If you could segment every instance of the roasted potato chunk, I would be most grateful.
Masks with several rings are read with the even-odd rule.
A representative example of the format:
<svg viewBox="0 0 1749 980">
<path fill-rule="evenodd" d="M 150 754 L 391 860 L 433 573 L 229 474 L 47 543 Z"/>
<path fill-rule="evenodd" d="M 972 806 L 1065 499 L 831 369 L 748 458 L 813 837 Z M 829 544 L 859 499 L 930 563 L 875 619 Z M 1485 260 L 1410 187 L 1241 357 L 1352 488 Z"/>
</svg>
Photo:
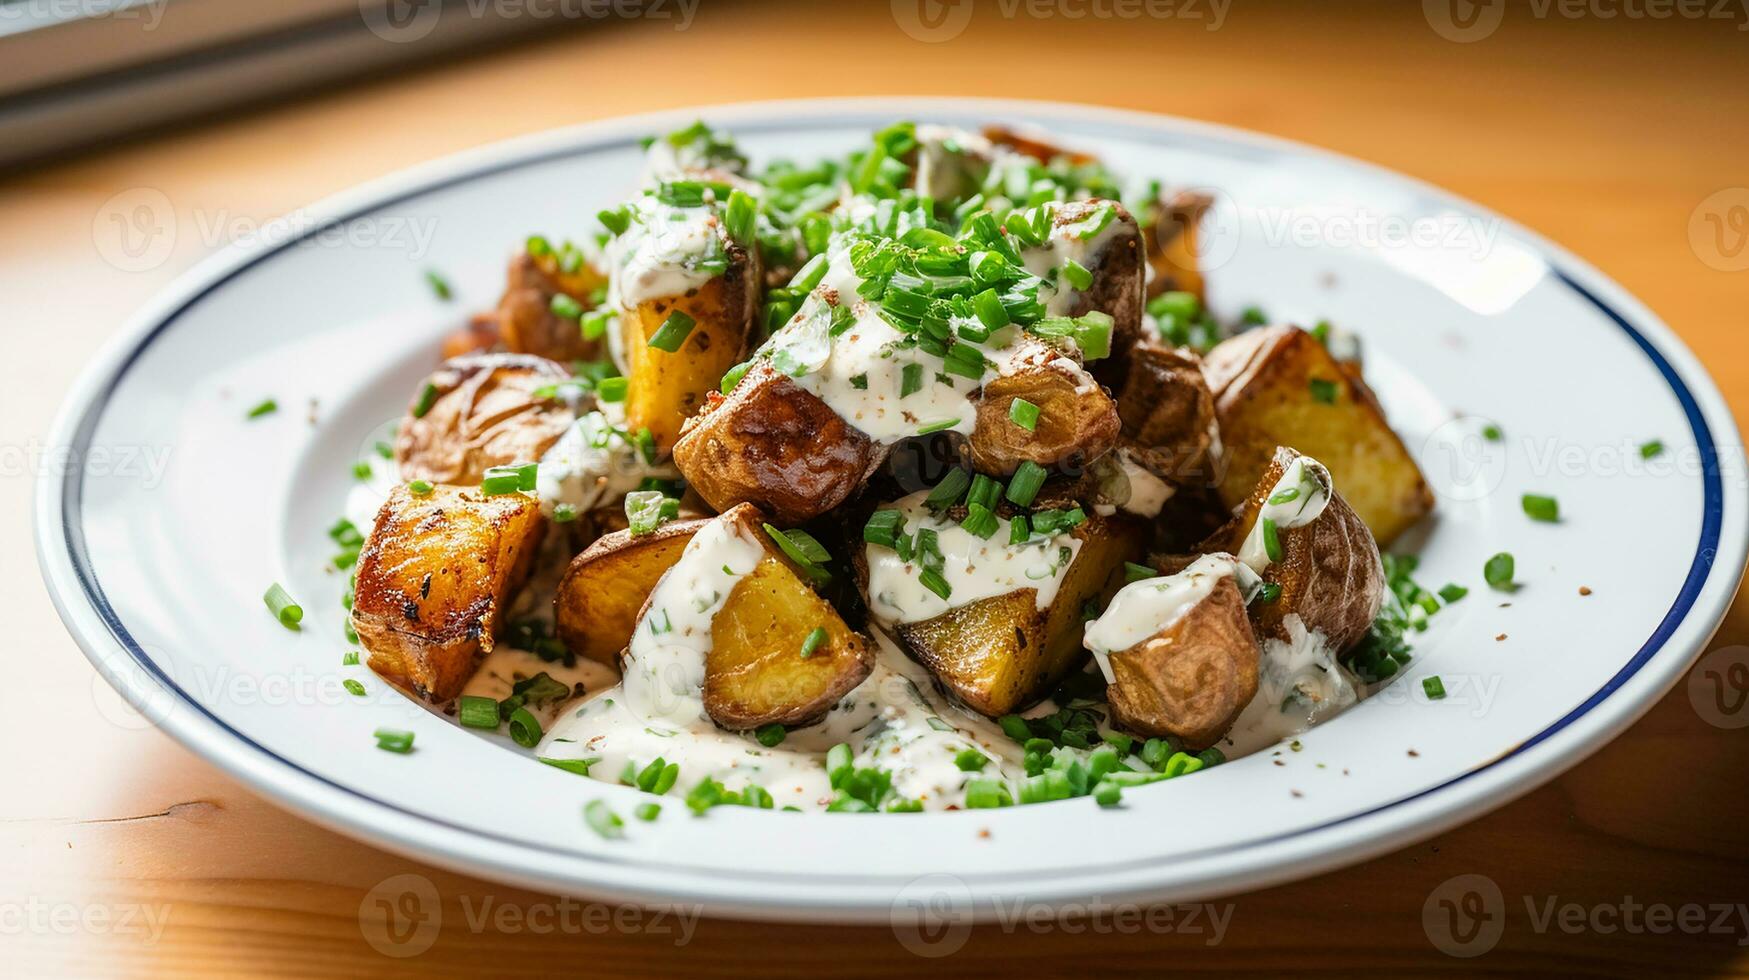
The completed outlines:
<svg viewBox="0 0 1749 980">
<path fill-rule="evenodd" d="M 711 393 L 702 412 L 691 419 L 674 450 L 674 460 L 687 482 L 712 507 L 725 511 L 739 503 L 754 503 L 786 527 L 801 524 L 842 504 L 883 463 L 888 449 L 852 426 L 821 400 L 763 362 L 757 363 L 727 397 Z"/>
<path fill-rule="evenodd" d="M 1312 335 L 1288 325 L 1251 330 L 1218 344 L 1205 359 L 1204 370 L 1213 396 L 1226 458 L 1218 489 L 1223 503 L 1233 508 L 1246 499 L 1275 456 L 1277 446 L 1288 446 L 1321 460 L 1378 542 L 1385 546 L 1432 509 L 1433 499 L 1421 471 L 1397 434 L 1389 426 L 1378 403 Z"/>
<path fill-rule="evenodd" d="M 1009 475 L 1025 460 L 1047 467 L 1097 458 L 1111 448 L 1119 432 L 1119 410 L 1105 390 L 1082 372 L 1061 370 L 1048 362 L 987 381 L 977 402 L 975 427 L 968 441 L 973 464 L 982 472 L 995 475 Z M 1022 398 L 1039 408 L 1035 429 L 1029 432 L 1009 418 L 1014 399 Z"/>
<path fill-rule="evenodd" d="M 1089 600 L 1108 600 L 1122 582 L 1122 563 L 1140 558 L 1147 536 L 1141 522 L 1119 515 L 1109 517 L 1093 516 L 1073 533 L 1084 542 L 1047 609 L 1037 609 L 1037 590 L 1028 588 L 968 603 L 930 620 L 894 626 L 893 635 L 912 657 L 929 668 L 943 685 L 969 707 L 992 718 L 1011 713 L 1049 694 L 1082 657 L 1082 609 Z"/>
<path fill-rule="evenodd" d="M 606 285 L 606 276 L 584 263 L 574 272 L 563 271 L 555 254 L 536 257 L 525 251 L 514 256 L 509 266 L 506 288 L 500 299 L 495 318 L 497 331 L 506 347 L 513 352 L 531 354 L 561 362 L 596 359 L 599 355 L 599 341 L 584 339 L 578 318 L 558 316 L 552 309 L 554 297 L 561 294 L 568 297 L 582 310 L 591 310 L 596 304 L 595 295 Z"/>
<path fill-rule="evenodd" d="M 1097 248 L 1081 262 L 1093 279 L 1087 289 L 1075 291 L 1065 307 L 1059 310 L 1052 304 L 1052 312 L 1075 317 L 1098 311 L 1113 318 L 1110 365 L 1118 365 L 1140 338 L 1145 301 L 1145 268 L 1141 234 L 1134 217 L 1120 202 L 1094 199 L 1064 203 L 1054 210 L 1053 237 L 1060 238 L 1071 228 L 1096 216 L 1106 206 L 1116 211 L 1108 226 L 1091 242 Z M 1054 253 L 1041 249 L 1027 249 L 1028 266 L 1036 273 L 1046 272 Z M 1095 364 L 1096 373 L 1107 373 L 1108 364 Z M 1059 280 L 1060 288 L 1070 288 Z"/>
<path fill-rule="evenodd" d="M 1148 220 L 1144 229 L 1147 261 L 1151 274 L 1147 286 L 1147 294 L 1151 297 L 1169 291 L 1190 292 L 1200 300 L 1205 299 L 1205 285 L 1200 264 L 1202 249 L 1200 224 L 1214 201 L 1207 194 L 1182 189 L 1151 202 L 1147 209 Z"/>
<path fill-rule="evenodd" d="M 1175 736 L 1192 751 L 1210 747 L 1226 732 L 1257 692 L 1259 680 L 1259 650 L 1242 595 L 1232 576 L 1223 576 L 1204 598 L 1145 641 L 1109 655 L 1112 683 L 1106 688 L 1115 723 L 1124 730 L 1151 737 Z"/>
<path fill-rule="evenodd" d="M 477 485 L 489 467 L 520 461 L 538 460 L 575 420 L 573 410 L 560 400 L 534 398 L 534 389 L 569 377 L 567 370 L 548 360 L 530 355 L 502 354 L 472 354 L 448 360 L 421 385 L 397 431 L 395 453 L 400 475 L 405 480 L 422 479 L 436 484 Z"/>
<path fill-rule="evenodd" d="M 493 644 L 494 631 L 515 592 L 526 580 L 546 525 L 537 500 L 520 492 L 487 497 L 475 489 L 440 485 L 426 496 L 415 496 L 404 485 L 393 490 L 381 508 L 356 565 L 356 584 L 351 620 L 373 671 L 430 702 L 441 703 L 456 697 Z"/>
<path fill-rule="evenodd" d="M 1132 350 L 1124 382 L 1118 392 L 1116 405 L 1123 432 L 1150 470 L 1180 486 L 1210 486 L 1217 479 L 1216 458 L 1221 446 L 1213 396 L 1202 374 L 1200 360 L 1188 350 L 1170 350 L 1152 343 L 1141 343 Z"/>
<path fill-rule="evenodd" d="M 668 521 L 649 534 L 634 535 L 628 530 L 616 530 L 602 536 L 572 560 L 560 582 L 554 602 L 557 635 L 576 656 L 613 665 L 629 641 L 651 592 L 662 577 L 679 559 L 689 541 L 707 519 Z"/>
<path fill-rule="evenodd" d="M 1281 586 L 1276 601 L 1254 603 L 1252 610 L 1259 638 L 1290 639 L 1283 621 L 1288 615 L 1298 615 L 1308 631 L 1322 632 L 1336 654 L 1343 652 L 1364 637 L 1380 611 L 1385 579 L 1378 547 L 1366 525 L 1334 486 L 1330 488 L 1327 504 L 1315 519 L 1301 527 L 1282 527 L 1278 534 L 1281 555 L 1260 572 L 1264 580 Z M 1244 546 L 1265 504 L 1300 453 L 1281 446 L 1234 519 L 1200 551 L 1224 551 L 1243 556 Z"/>
<path fill-rule="evenodd" d="M 758 265 L 740 245 L 730 242 L 723 247 L 729 262 L 727 271 L 683 295 L 652 299 L 619 316 L 629 383 L 625 406 L 628 432 L 648 427 L 662 451 L 672 450 L 681 435 L 683 424 L 704 405 L 707 393 L 716 391 L 724 374 L 743 359 L 759 304 L 760 275 Z M 672 315 L 690 318 L 694 324 L 673 352 L 649 344 Z"/>
</svg>

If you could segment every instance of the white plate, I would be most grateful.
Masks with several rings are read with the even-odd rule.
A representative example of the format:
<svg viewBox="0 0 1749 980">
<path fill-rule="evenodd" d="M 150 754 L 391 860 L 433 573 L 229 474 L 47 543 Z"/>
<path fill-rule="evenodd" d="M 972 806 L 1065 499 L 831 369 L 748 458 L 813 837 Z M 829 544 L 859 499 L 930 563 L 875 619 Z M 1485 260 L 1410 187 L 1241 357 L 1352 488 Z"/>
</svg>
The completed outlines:
<svg viewBox="0 0 1749 980">
<path fill-rule="evenodd" d="M 205 262 L 142 312 L 74 388 L 53 439 L 86 464 L 40 478 L 37 503 L 39 557 L 60 612 L 89 658 L 141 711 L 206 759 L 317 821 L 397 851 L 486 876 L 592 896 L 698 903 L 717 913 L 813 920 L 884 920 L 919 897 L 984 915 L 997 903 L 1200 899 L 1344 865 L 1431 835 L 1532 789 L 1621 732 L 1684 672 L 1715 628 L 1737 587 L 1745 557 L 1745 493 L 1739 473 L 1720 474 L 1719 455 L 1740 445 L 1729 411 L 1696 360 L 1648 310 L 1583 262 L 1469 203 L 1372 167 L 1288 143 L 1180 121 L 1073 105 L 913 99 L 814 101 L 699 110 L 594 124 L 492 146 L 385 179 L 316 206 Z M 1471 595 L 1440 614 L 1399 681 L 1280 755 L 1260 754 L 1187 778 L 1130 791 L 1124 808 L 1101 812 L 1089 798 L 1012 809 L 902 816 L 801 815 L 722 808 L 693 819 L 680 806 L 610 842 L 585 829 L 580 809 L 598 796 L 629 812 L 636 792 L 541 766 L 416 708 L 358 667 L 343 668 L 339 576 L 324 573 L 326 537 L 376 425 L 395 416 L 435 357 L 435 340 L 496 299 L 507 254 L 529 233 L 577 234 L 636 177 L 640 139 L 698 116 L 734 131 L 757 158 L 844 150 L 892 118 L 1038 124 L 1129 172 L 1217 190 L 1210 301 L 1228 313 L 1257 302 L 1278 318 L 1329 319 L 1361 334 L 1379 394 L 1440 492 L 1438 515 L 1418 534 L 1424 584 L 1465 583 Z M 283 582 L 309 612 L 301 635 L 280 628 L 259 598 L 271 581 Z M 1484 559 L 1510 549 L 1524 587 L 1508 597 L 1482 585 Z M 418 749 L 405 757 L 375 750 L 370 732 L 382 725 L 415 729 Z M 1519 509 L 1526 490 L 1559 497 L 1562 524 L 1532 524 Z M 421 276 L 428 266 L 450 275 L 457 301 L 438 303 Z M 272 394 L 281 412 L 245 422 L 245 409 Z M 1420 681 L 1441 675 L 1449 697 L 1429 703 Z M 1636 447 L 1653 438 L 1669 448 L 1647 468 Z M 1504 427 L 1501 443 L 1478 438 L 1486 418 Z M 368 697 L 346 695 L 341 677 L 363 679 Z"/>
</svg>

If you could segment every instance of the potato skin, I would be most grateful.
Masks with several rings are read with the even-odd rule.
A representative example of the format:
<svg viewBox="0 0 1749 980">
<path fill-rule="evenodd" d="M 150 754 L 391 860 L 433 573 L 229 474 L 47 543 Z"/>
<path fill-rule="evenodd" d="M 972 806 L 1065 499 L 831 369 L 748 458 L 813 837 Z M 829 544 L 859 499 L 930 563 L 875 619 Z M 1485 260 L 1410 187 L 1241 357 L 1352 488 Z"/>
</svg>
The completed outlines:
<svg viewBox="0 0 1749 980">
<path fill-rule="evenodd" d="M 1048 609 L 1036 609 L 1036 590 L 1028 588 L 968 603 L 933 619 L 894 627 L 893 635 L 912 657 L 930 669 L 944 686 L 969 707 L 992 718 L 1011 713 L 1046 696 L 1082 658 L 1082 606 L 1090 599 L 1108 600 L 1121 584 L 1123 561 L 1140 559 L 1147 539 L 1143 523 L 1118 514 L 1110 517 L 1093 516 L 1074 532 L 1084 543 Z"/>
<path fill-rule="evenodd" d="M 1205 300 L 1205 283 L 1200 264 L 1203 245 L 1200 240 L 1200 223 L 1213 203 L 1213 197 L 1196 191 L 1181 190 L 1149 203 L 1147 210 L 1151 219 L 1144 230 L 1147 262 L 1154 275 L 1146 286 L 1149 297 L 1172 291 L 1190 292 L 1200 300 Z"/>
<path fill-rule="evenodd" d="M 1288 639 L 1289 634 L 1282 622 L 1289 614 L 1298 614 L 1308 631 L 1322 631 L 1336 653 L 1344 652 L 1365 636 L 1380 611 L 1384 586 L 1384 574 L 1377 544 L 1364 523 L 1337 488 L 1320 516 L 1305 526 L 1280 531 L 1283 557 L 1261 573 L 1264 580 L 1282 586 L 1277 601 L 1254 603 L 1252 612 L 1258 638 Z M 1199 551 L 1226 551 L 1237 554 L 1273 487 L 1300 453 L 1281 446 L 1233 521 Z"/>
<path fill-rule="evenodd" d="M 509 265 L 505 290 L 500 299 L 495 316 L 497 331 L 507 349 L 513 352 L 535 355 L 557 361 L 593 360 L 600 356 L 600 342 L 583 338 L 579 321 L 555 315 L 550 307 L 554 296 L 563 293 L 585 310 L 592 309 L 591 295 L 606 283 L 605 275 L 585 265 L 576 273 L 563 273 L 553 255 L 535 257 L 524 251 L 514 256 Z"/>
<path fill-rule="evenodd" d="M 1209 486 L 1218 481 L 1219 436 L 1213 395 L 1202 374 L 1200 358 L 1188 350 L 1172 350 L 1145 341 L 1132 350 L 1123 384 L 1118 390 L 1116 405 L 1124 438 L 1140 451 L 1142 461 L 1150 470 L 1179 486 Z"/>
<path fill-rule="evenodd" d="M 1216 346 L 1204 360 L 1204 372 L 1214 397 L 1226 458 L 1218 489 L 1224 504 L 1233 508 L 1246 499 L 1274 457 L 1277 446 L 1288 446 L 1315 457 L 1327 467 L 1349 503 L 1382 545 L 1388 544 L 1432 509 L 1434 499 L 1416 462 L 1386 420 L 1374 396 L 1311 335 L 1290 325 L 1249 330 Z M 1315 400 L 1310 389 L 1313 379 L 1333 385 L 1337 396 L 1330 405 Z"/>
<path fill-rule="evenodd" d="M 359 556 L 351 622 L 369 656 L 368 665 L 387 680 L 437 704 L 454 698 L 470 679 L 482 656 L 492 650 L 494 632 L 515 591 L 526 581 L 546 525 L 535 498 L 517 493 L 486 497 L 476 490 L 444 485 L 419 498 L 402 485 L 390 493 Z"/>
<path fill-rule="evenodd" d="M 535 399 L 531 393 L 535 388 L 566 378 L 570 373 L 554 362 L 527 354 L 470 354 L 448 360 L 418 388 L 397 431 L 395 452 L 400 474 L 405 480 L 422 479 L 437 484 L 478 485 L 488 467 L 539 459 L 575 420 L 572 410 L 562 401 Z M 423 415 L 415 415 L 426 384 L 436 387 L 436 399 Z"/>
<path fill-rule="evenodd" d="M 707 393 L 716 392 L 724 374 L 743 359 L 758 309 L 759 285 L 758 264 L 741 245 L 727 241 L 723 248 L 730 265 L 724 273 L 681 296 L 663 297 L 640 303 L 634 312 L 621 312 L 619 322 L 627 364 L 628 394 L 625 405 L 628 431 L 649 427 L 660 450 L 671 451 L 680 437 L 684 423 L 704 405 Z M 648 345 L 649 341 L 676 310 L 691 317 L 696 323 L 677 351 L 672 353 Z"/>
<path fill-rule="evenodd" d="M 1103 382 L 1109 384 L 1122 376 L 1122 365 L 1129 351 L 1141 337 L 1142 316 L 1145 306 L 1145 267 L 1141 232 L 1134 217 L 1120 202 L 1100 199 L 1065 203 L 1056 209 L 1054 223 L 1058 226 L 1073 224 L 1086 218 L 1105 205 L 1113 206 L 1116 212 L 1107 242 L 1087 267 L 1093 282 L 1087 290 L 1080 291 L 1066 315 L 1079 316 L 1098 310 L 1112 317 L 1111 357 L 1090 365 Z"/>
<path fill-rule="evenodd" d="M 580 657 L 615 666 L 621 653 L 628 644 L 651 592 L 666 571 L 678 561 L 688 542 L 707 519 L 667 521 L 650 534 L 634 536 L 627 530 L 615 530 L 602 536 L 572 560 L 560 582 L 554 599 L 556 631 L 569 650 Z"/>
<path fill-rule="evenodd" d="M 1110 450 L 1119 432 L 1119 412 L 1111 397 L 1096 383 L 1090 383 L 1044 364 L 1010 375 L 995 378 L 985 384 L 977 402 L 975 427 L 968 441 L 973 465 L 983 473 L 1008 476 L 1025 460 L 1050 468 L 1062 463 L 1074 463 L 1094 459 Z M 1040 408 L 1035 431 L 1027 432 L 1008 417 L 1015 398 L 1023 398 Z"/>
<path fill-rule="evenodd" d="M 674 461 L 688 483 L 713 507 L 723 512 L 740 503 L 754 503 L 784 526 L 795 526 L 837 507 L 852 495 L 883 463 L 888 449 L 868 438 L 819 399 L 761 361 L 753 366 L 728 397 L 711 394 L 702 413 L 692 418 L 674 449 Z"/>
<path fill-rule="evenodd" d="M 1208 748 L 1222 737 L 1255 695 L 1259 684 L 1259 651 L 1242 596 L 1231 576 L 1216 583 L 1209 595 L 1158 634 L 1126 650 L 1113 652 L 1109 658 L 1114 680 L 1107 692 L 1115 723 L 1124 730 L 1148 737 L 1176 736 L 1189 750 Z"/>
</svg>

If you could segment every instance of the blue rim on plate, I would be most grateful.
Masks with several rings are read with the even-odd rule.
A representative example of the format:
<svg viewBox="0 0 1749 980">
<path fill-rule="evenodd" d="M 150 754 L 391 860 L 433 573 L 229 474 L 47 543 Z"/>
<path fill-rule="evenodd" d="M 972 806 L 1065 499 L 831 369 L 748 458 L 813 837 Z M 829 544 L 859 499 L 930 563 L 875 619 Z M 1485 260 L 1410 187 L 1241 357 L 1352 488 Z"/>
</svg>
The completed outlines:
<svg viewBox="0 0 1749 980">
<path fill-rule="evenodd" d="M 1693 391 L 1662 351 L 1618 310 L 1585 285 L 1538 236 L 1510 226 L 1537 247 L 1555 278 L 1618 326 L 1651 361 L 1679 401 L 1700 452 L 1703 500 L 1700 534 L 1683 584 L 1659 625 L 1616 674 L 1585 701 L 1513 749 L 1486 764 L 1397 800 L 1306 828 L 1207 850 L 1204 855 L 1249 851 L 1361 821 L 1447 791 L 1523 755 L 1591 712 L 1636 675 L 1665 645 L 1689 616 L 1715 569 L 1726 505 L 1718 445 Z M 176 699 L 241 744 L 288 771 L 404 819 L 537 852 L 621 866 L 637 863 L 495 834 L 414 811 L 337 782 L 287 759 L 232 728 L 175 682 L 133 638 L 109 602 L 91 567 L 82 523 L 83 467 L 68 467 L 58 484 L 51 475 L 39 480 L 38 515 L 54 515 L 54 526 L 39 520 L 38 551 L 51 592 L 69 628 L 80 635 L 50 575 L 50 548 L 62 545 L 83 596 L 121 650 Z M 494 174 L 629 145 L 637 140 L 631 135 L 594 135 L 605 124 L 592 124 L 557 147 L 457 166 L 440 178 L 414 182 L 401 194 L 369 195 L 346 209 L 315 208 L 326 216 L 297 235 L 273 245 L 223 257 L 186 275 L 200 284 L 170 310 L 142 324 L 140 333 L 97 387 L 102 391 L 75 416 L 64 414 L 55 427 L 57 435 L 71 430 L 70 458 L 79 458 L 90 442 L 112 391 L 145 350 L 175 324 L 180 314 L 237 275 L 323 231 L 417 197 Z M 1285 141 L 1204 125 L 1186 127 L 1168 117 L 1098 110 L 1128 121 L 1123 135 L 1164 145 L 1183 144 L 1187 128 L 1214 134 L 1229 146 L 1280 148 L 1338 159 L 1428 192 L 1416 182 L 1365 163 Z M 1047 118 L 1053 104 L 945 100 L 950 111 L 930 112 L 930 100 L 907 99 L 880 115 L 941 116 L 981 114 L 966 106 L 988 105 L 984 118 L 1024 117 Z M 780 130 L 794 125 L 793 119 L 778 121 L 734 123 L 741 132 Z M 812 881 L 851 883 L 890 881 L 863 875 L 809 875 Z M 743 104 L 744 111 L 819 104 L 819 99 L 793 103 Z M 1170 859 L 1150 858 L 1100 868 L 1146 869 Z M 707 107 L 663 117 L 714 118 L 722 113 Z M 687 873 L 746 879 L 747 873 L 690 868 Z M 998 881 L 1016 874 L 965 874 L 972 882 Z M 659 117 L 648 118 L 636 131 L 660 131 Z M 1072 107 L 1084 125 L 1088 107 Z M 1741 576 L 1741 563 L 1723 573 Z M 87 655 L 96 663 L 99 654 L 87 647 Z M 1483 210 L 1461 201 L 1473 213 Z M 1025 872 L 1036 883 L 1038 872 Z"/>
</svg>

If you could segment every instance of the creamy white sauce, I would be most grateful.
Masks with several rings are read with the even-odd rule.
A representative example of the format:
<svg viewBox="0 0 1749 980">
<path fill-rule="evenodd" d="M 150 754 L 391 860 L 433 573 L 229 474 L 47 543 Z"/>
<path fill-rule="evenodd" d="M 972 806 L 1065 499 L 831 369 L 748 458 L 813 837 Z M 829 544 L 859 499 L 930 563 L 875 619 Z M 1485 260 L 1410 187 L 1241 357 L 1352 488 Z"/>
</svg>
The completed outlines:
<svg viewBox="0 0 1749 980">
<path fill-rule="evenodd" d="M 1239 552 L 1239 559 L 1260 575 L 1272 564 L 1267 552 L 1263 520 L 1268 519 L 1281 531 L 1308 525 L 1320 516 L 1330 500 L 1332 480 L 1327 469 L 1315 459 L 1303 455 L 1296 457 L 1267 495 L 1256 519 Z"/>
<path fill-rule="evenodd" d="M 635 489 L 645 478 L 676 479 L 679 473 L 671 463 L 649 464 L 641 451 L 619 435 L 613 422 L 601 411 L 583 414 L 539 460 L 536 491 L 544 513 L 550 517 L 559 504 L 569 505 L 578 516 L 599 506 L 609 506 Z"/>
<path fill-rule="evenodd" d="M 628 710 L 649 725 L 669 731 L 707 719 L 702 698 L 706 659 L 712 644 L 711 623 L 735 587 L 765 554 L 763 547 L 737 524 L 718 517 L 695 533 L 677 563 L 660 579 L 636 628 L 623 659 L 622 702 Z"/>
<path fill-rule="evenodd" d="M 1339 661 L 1321 631 L 1308 631 L 1298 614 L 1289 614 L 1282 622 L 1289 635 L 1289 640 L 1271 638 L 1263 641 L 1258 691 L 1223 739 L 1223 750 L 1231 757 L 1242 756 L 1302 733 L 1333 718 L 1360 700 L 1361 685 Z"/>
<path fill-rule="evenodd" d="M 918 145 L 914 176 L 914 186 L 918 194 L 940 201 L 969 197 L 977 191 L 998 155 L 998 148 L 980 134 L 956 128 L 932 124 L 919 124 L 913 132 Z"/>
<path fill-rule="evenodd" d="M 856 294 L 862 281 L 856 274 L 846 248 L 838 247 L 829 252 L 827 272 L 817 290 L 768 342 L 764 350 L 792 376 L 795 384 L 820 398 L 844 420 L 874 440 L 888 445 L 917 434 L 924 426 L 941 426 L 943 430 L 969 435 L 976 426 L 976 395 L 983 382 L 942 372 L 942 360 L 913 347 L 901 347 L 907 336 L 879 315 L 877 306 Z M 984 380 L 1043 367 L 1065 374 L 1084 392 L 1097 383 L 1074 359 L 1012 327 L 994 333 L 980 349 L 990 365 Z M 834 338 L 830 333 L 833 306 L 847 306 L 854 319 Z M 904 395 L 904 369 L 913 363 L 920 374 L 920 387 Z"/>
<path fill-rule="evenodd" d="M 1062 270 L 1072 260 L 1091 272 L 1095 270 L 1099 257 L 1120 227 L 1120 223 L 1115 216 L 1098 232 L 1082 237 L 1089 229 L 1081 222 L 1056 224 L 1056 211 L 1059 206 L 1046 204 L 1053 216 L 1050 234 L 1042 244 L 1022 250 L 1022 257 L 1028 271 L 1044 280 L 1038 291 L 1038 298 L 1048 315 L 1056 316 L 1065 315 L 1073 308 L 1079 293 L 1066 279 Z"/>
<path fill-rule="evenodd" d="M 653 196 L 641 196 L 625 205 L 632 219 L 626 230 L 609 243 L 610 283 L 610 306 L 632 312 L 642 303 L 656 299 L 683 295 L 711 280 L 718 272 L 698 267 L 704 260 L 723 257 L 720 222 L 712 207 L 683 208 L 665 204 Z"/>
<path fill-rule="evenodd" d="M 461 692 L 462 696 L 488 697 L 499 702 L 511 696 L 517 682 L 545 673 L 553 680 L 572 689 L 581 683 L 586 693 L 604 690 L 618 682 L 618 675 L 611 667 L 583 658 L 575 658 L 569 667 L 562 662 L 545 661 L 531 651 L 500 644 L 487 655 Z M 573 698 L 562 697 L 546 703 L 529 703 L 524 705 L 541 721 L 543 728 L 549 728 Z"/>
<path fill-rule="evenodd" d="M 1100 501 L 1094 507 L 1100 514 L 1108 516 L 1120 510 L 1147 518 L 1157 517 L 1167 501 L 1175 494 L 1176 489 L 1137 461 L 1128 449 L 1119 448 L 1101 457 L 1093 463 Z"/>
<path fill-rule="evenodd" d="M 878 767 L 891 773 L 896 796 L 921 801 L 927 811 L 963 805 L 966 781 L 979 776 L 1015 781 L 1023 776 L 1020 747 L 990 721 L 949 703 L 938 694 L 927 672 L 904 656 L 885 635 L 876 630 L 877 661 L 869 676 L 814 725 L 791 730 L 779 746 L 767 748 L 748 735 L 723 731 L 703 716 L 675 729 L 652 725 L 630 708 L 622 688 L 611 688 L 567 707 L 536 752 L 545 758 L 597 760 L 589 775 L 612 782 L 630 765 L 640 768 L 659 757 L 679 765 L 679 778 L 670 795 L 679 797 L 708 777 L 735 791 L 757 784 L 771 794 L 777 807 L 823 808 L 834 798 L 825 767 L 825 753 L 837 743 L 849 744 L 858 767 Z M 992 760 L 981 773 L 960 771 L 954 758 L 966 748 L 976 749 Z"/>
<path fill-rule="evenodd" d="M 1066 531 L 1049 536 L 1037 535 L 1018 545 L 1009 545 L 1010 521 L 998 518 L 996 532 L 987 539 L 979 538 L 944 516 L 937 516 L 924 505 L 929 491 L 920 491 L 898 501 L 897 508 L 904 514 L 906 533 L 911 534 L 919 527 L 935 529 L 944 561 L 940 572 L 950 587 L 950 597 L 944 599 L 921 583 L 921 560 L 903 561 L 891 547 L 865 545 L 869 577 L 868 599 L 871 616 L 887 625 L 925 621 L 977 600 L 1002 595 L 1021 589 L 1035 588 L 1037 609 L 1048 608 L 1080 549 L 1082 542 Z"/>
<path fill-rule="evenodd" d="M 1108 683 L 1116 681 L 1110 666 L 1110 654 L 1131 648 L 1167 629 L 1207 597 L 1222 580 L 1231 577 L 1247 603 L 1262 584 L 1256 573 L 1228 553 L 1205 554 L 1176 574 L 1141 580 L 1124 586 L 1114 597 L 1100 617 L 1084 626 L 1084 645 L 1092 654 Z"/>
</svg>

